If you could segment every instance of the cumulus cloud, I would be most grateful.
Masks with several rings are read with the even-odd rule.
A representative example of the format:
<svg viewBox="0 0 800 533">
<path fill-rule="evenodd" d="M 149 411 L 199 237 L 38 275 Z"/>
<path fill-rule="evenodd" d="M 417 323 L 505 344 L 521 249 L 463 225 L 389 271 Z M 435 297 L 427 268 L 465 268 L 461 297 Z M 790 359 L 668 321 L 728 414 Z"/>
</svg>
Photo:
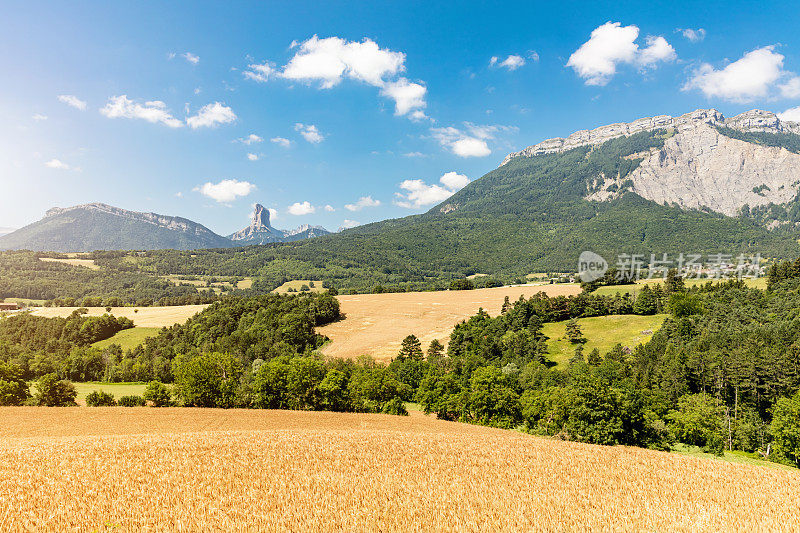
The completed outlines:
<svg viewBox="0 0 800 533">
<path fill-rule="evenodd" d="M 291 147 L 292 143 L 292 141 L 288 139 L 281 137 L 274 137 L 270 139 L 270 143 L 271 142 L 280 146 L 283 148 L 287 148 Z"/>
<path fill-rule="evenodd" d="M 294 129 L 301 134 L 302 137 L 308 142 L 314 144 L 320 143 L 324 140 L 324 136 L 319 130 L 316 125 L 308 125 L 300 123 L 296 123 Z M 278 142 L 278 144 L 284 145 L 282 143 Z"/>
<path fill-rule="evenodd" d="M 335 208 L 329 204 L 324 206 L 324 210 L 327 212 L 334 212 L 335 210 Z"/>
<path fill-rule="evenodd" d="M 194 65 L 198 64 L 200 60 L 200 58 L 196 55 L 189 52 L 185 52 L 182 56 L 186 61 Z"/>
<path fill-rule="evenodd" d="M 777 113 L 778 118 L 783 121 L 800 122 L 800 107 L 795 107 L 786 110 L 781 113 Z"/>
<path fill-rule="evenodd" d="M 253 133 L 248 136 L 243 138 L 239 138 L 238 141 L 246 145 L 250 145 L 260 143 L 263 141 L 263 138 Z"/>
<path fill-rule="evenodd" d="M 250 64 L 243 74 L 246 78 L 259 82 L 265 82 L 272 78 L 279 78 L 311 84 L 315 84 L 321 89 L 331 89 L 346 79 L 356 80 L 381 89 L 380 94 L 395 101 L 395 115 L 406 115 L 415 120 L 425 118 L 424 114 L 426 87 L 422 83 L 410 81 L 400 75 L 405 69 L 405 54 L 380 47 L 377 43 L 367 38 L 361 41 L 350 41 L 337 37 L 320 38 L 316 35 L 301 43 L 293 42 L 291 47 L 296 50 L 293 56 L 280 70 L 269 62 Z"/>
<path fill-rule="evenodd" d="M 774 51 L 774 46 L 766 46 L 746 53 L 739 59 L 720 69 L 716 69 L 708 63 L 701 64 L 683 87 L 685 91 L 697 89 L 710 99 L 714 97 L 733 102 L 746 103 L 757 99 L 773 97 L 778 93 L 784 96 L 800 93 L 800 82 L 794 74 L 783 69 L 784 56 Z"/>
<path fill-rule="evenodd" d="M 519 55 L 513 54 L 506 57 L 502 62 L 498 56 L 493 56 L 490 60 L 490 67 L 506 68 L 510 71 L 515 70 L 525 65 L 526 63 L 525 59 Z M 536 60 L 538 60 L 538 54 L 536 54 Z"/>
<path fill-rule="evenodd" d="M 57 99 L 62 102 L 74 108 L 81 110 L 86 110 L 87 106 L 87 102 L 84 101 L 73 95 L 58 95 Z"/>
<path fill-rule="evenodd" d="M 259 154 L 252 153 L 248 153 L 247 156 L 248 160 L 252 161 L 256 161 L 260 158 Z"/>
<path fill-rule="evenodd" d="M 467 176 L 453 172 L 448 172 L 441 177 L 439 181 L 442 185 L 436 184 L 426 184 L 422 179 L 415 179 L 405 180 L 398 186 L 406 192 L 399 192 L 395 193 L 395 204 L 401 207 L 411 209 L 415 209 L 439 203 L 447 199 L 470 182 Z"/>
<path fill-rule="evenodd" d="M 616 73 L 618 64 L 630 64 L 642 69 L 654 67 L 657 63 L 671 61 L 677 58 L 674 49 L 662 36 L 648 36 L 645 41 L 647 46 L 641 49 L 636 41 L 639 35 L 639 29 L 636 25 L 624 26 L 617 22 L 608 22 L 593 30 L 589 40 L 581 45 L 569 58 L 567 66 L 573 68 L 578 75 L 585 80 L 586 85 L 605 86 Z"/>
<path fill-rule="evenodd" d="M 120 118 L 141 119 L 153 123 L 160 123 L 172 128 L 178 128 L 183 126 L 183 122 L 173 117 L 167 109 L 166 104 L 160 101 L 148 101 L 143 104 L 132 101 L 125 95 L 111 97 L 100 112 L 108 118 Z"/>
<path fill-rule="evenodd" d="M 224 179 L 217 183 L 208 182 L 195 188 L 194 191 L 200 192 L 203 195 L 223 204 L 228 204 L 238 198 L 247 196 L 255 190 L 256 186 L 250 182 L 233 179 Z"/>
<path fill-rule="evenodd" d="M 695 29 L 687 28 L 683 29 L 679 28 L 676 31 L 681 33 L 686 39 L 693 43 L 701 42 L 705 38 L 706 34 L 706 30 L 702 28 Z"/>
<path fill-rule="evenodd" d="M 348 219 L 344 219 L 342 223 L 340 229 L 348 229 L 359 226 L 361 224 L 357 221 Z"/>
<path fill-rule="evenodd" d="M 516 130 L 512 127 L 493 125 L 478 125 L 467 122 L 464 130 L 453 127 L 431 128 L 432 136 L 439 141 L 441 145 L 459 157 L 484 157 L 491 154 L 491 150 L 488 145 L 487 140 L 494 139 L 498 132 Z"/>
<path fill-rule="evenodd" d="M 238 118 L 231 108 L 226 106 L 220 102 L 214 102 L 201 108 L 197 114 L 186 119 L 187 124 L 193 129 L 197 129 L 203 127 L 214 127 L 219 124 L 224 124 L 233 122 Z"/>
<path fill-rule="evenodd" d="M 44 163 L 46 167 L 54 169 L 63 170 L 70 170 L 73 168 L 69 164 L 65 163 L 58 159 L 52 159 Z"/>
<path fill-rule="evenodd" d="M 303 215 L 312 214 L 316 211 L 316 208 L 307 201 L 302 202 L 296 202 L 288 207 L 288 212 L 293 215 L 299 216 Z"/>
<path fill-rule="evenodd" d="M 370 207 L 377 207 L 381 205 L 381 202 L 372 198 L 371 196 L 367 196 L 361 197 L 358 201 L 352 204 L 346 204 L 344 207 L 348 210 L 354 212 L 359 211 L 365 208 Z"/>
<path fill-rule="evenodd" d="M 38 121 L 44 121 L 48 119 L 47 115 L 37 113 L 32 116 L 32 118 L 33 120 Z"/>
<path fill-rule="evenodd" d="M 401 78 L 395 82 L 386 83 L 381 90 L 381 94 L 394 100 L 395 102 L 395 115 L 402 116 L 410 113 L 411 120 L 419 120 L 427 117 L 422 110 L 426 107 L 425 96 L 427 90 L 425 86 L 417 83 L 411 82 L 405 78 Z"/>
</svg>

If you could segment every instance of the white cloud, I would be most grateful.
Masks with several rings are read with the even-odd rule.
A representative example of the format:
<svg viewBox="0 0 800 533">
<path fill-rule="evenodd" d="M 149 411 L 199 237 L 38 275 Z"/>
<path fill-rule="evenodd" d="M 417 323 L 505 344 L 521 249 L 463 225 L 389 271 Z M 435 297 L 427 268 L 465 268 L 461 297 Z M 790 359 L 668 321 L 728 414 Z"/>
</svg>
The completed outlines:
<svg viewBox="0 0 800 533">
<path fill-rule="evenodd" d="M 618 64 L 631 64 L 643 69 L 655 66 L 658 62 L 675 60 L 676 56 L 674 49 L 663 37 L 647 36 L 646 41 L 647 47 L 642 49 L 635 42 L 639 35 L 639 29 L 636 25 L 624 26 L 619 23 L 608 22 L 593 30 L 589 40 L 580 46 L 570 57 L 566 66 L 573 68 L 578 75 L 585 80 L 586 85 L 605 86 L 616 73 Z"/>
<path fill-rule="evenodd" d="M 188 62 L 194 65 L 196 65 L 199 63 L 200 59 L 198 56 L 189 52 L 182 54 L 182 56 Z"/>
<path fill-rule="evenodd" d="M 381 90 L 381 94 L 394 100 L 395 102 L 395 115 L 401 116 L 411 113 L 412 120 L 418 120 L 427 117 L 422 110 L 426 107 L 426 102 L 424 98 L 427 90 L 426 87 L 418 83 L 411 82 L 405 78 L 401 78 L 395 82 L 386 83 Z"/>
<path fill-rule="evenodd" d="M 253 133 L 248 136 L 243 138 L 239 138 L 238 141 L 246 145 L 250 145 L 260 143 L 263 141 L 263 138 Z"/>
<path fill-rule="evenodd" d="M 453 127 L 435 128 L 430 129 L 434 137 L 443 146 L 459 157 L 484 157 L 491 154 L 491 150 L 488 145 L 487 140 L 494 139 L 497 133 L 503 131 L 512 131 L 516 129 L 508 126 L 486 125 L 478 125 L 470 123 L 465 123 L 466 131 Z"/>
<path fill-rule="evenodd" d="M 798 107 L 790 108 L 781 113 L 777 113 L 778 118 L 783 121 L 800 122 L 800 106 Z"/>
<path fill-rule="evenodd" d="M 344 206 L 347 210 L 355 212 L 363 209 L 369 207 L 377 207 L 381 205 L 381 202 L 372 198 L 371 196 L 366 196 L 361 198 L 353 204 L 347 204 Z"/>
<path fill-rule="evenodd" d="M 446 173 L 441 177 L 439 181 L 446 187 L 450 190 L 455 191 L 459 190 L 465 186 L 470 183 L 470 179 L 465 175 L 459 174 L 453 171 Z"/>
<path fill-rule="evenodd" d="M 277 209 L 272 208 L 268 208 L 268 210 L 270 214 L 270 219 L 271 221 L 277 219 L 278 217 L 278 213 Z"/>
<path fill-rule="evenodd" d="M 182 121 L 172 116 L 167 109 L 166 104 L 160 101 L 149 101 L 141 104 L 128 99 L 126 95 L 112 97 L 100 111 L 104 115 L 109 118 L 136 118 L 145 120 L 152 123 L 160 123 L 172 128 L 177 128 L 183 126 Z"/>
<path fill-rule="evenodd" d="M 683 87 L 683 90 L 699 89 L 708 98 L 716 97 L 733 102 L 743 103 L 750 102 L 756 99 L 773 97 L 775 88 L 785 95 L 793 94 L 796 90 L 800 92 L 800 81 L 795 81 L 796 77 L 793 73 L 783 70 L 784 56 L 774 51 L 774 46 L 766 46 L 746 53 L 738 60 L 718 70 L 708 63 L 701 64 Z M 782 85 L 777 85 L 783 80 L 788 80 Z"/>
<path fill-rule="evenodd" d="M 54 169 L 63 170 L 71 170 L 72 168 L 71 166 L 65 163 L 58 159 L 52 159 L 44 163 L 46 167 Z"/>
<path fill-rule="evenodd" d="M 534 62 L 538 62 L 540 59 L 539 53 L 534 50 L 530 50 L 528 53 L 528 58 Z"/>
<path fill-rule="evenodd" d="M 48 119 L 48 116 L 46 115 L 37 113 L 32 116 L 32 119 L 36 121 L 43 121 Z"/>
<path fill-rule="evenodd" d="M 86 110 L 87 106 L 87 102 L 84 101 L 73 95 L 60 95 L 56 98 L 60 101 L 74 108 L 81 110 Z"/>
<path fill-rule="evenodd" d="M 312 214 L 316 211 L 316 208 L 307 201 L 301 202 L 296 202 L 290 206 L 289 205 L 288 211 L 290 214 L 298 216 Z"/>
<path fill-rule="evenodd" d="M 453 172 L 448 172 L 441 177 L 439 181 L 442 185 L 434 184 L 429 185 L 420 179 L 405 180 L 398 186 L 406 192 L 396 192 L 396 197 L 395 204 L 401 207 L 412 209 L 417 209 L 421 207 L 439 203 L 447 199 L 470 182 L 469 177 Z"/>
<path fill-rule="evenodd" d="M 268 81 L 276 72 L 272 64 L 265 62 L 262 64 L 252 64 L 248 65 L 248 70 L 243 71 L 243 75 L 247 78 L 257 82 L 263 83 Z"/>
<path fill-rule="evenodd" d="M 233 122 L 238 118 L 231 108 L 226 106 L 220 102 L 215 102 L 202 107 L 197 114 L 186 119 L 187 124 L 193 129 L 204 127 L 214 127 L 219 124 L 224 124 Z"/>
<path fill-rule="evenodd" d="M 421 157 L 425 157 L 424 153 L 417 151 L 413 151 L 415 152 L 410 152 L 402 154 L 404 157 L 415 158 Z"/>
<path fill-rule="evenodd" d="M 307 125 L 300 123 L 296 123 L 294 129 L 302 135 L 304 139 L 310 143 L 315 144 L 322 142 L 324 139 L 324 135 L 321 134 L 316 125 Z"/>
<path fill-rule="evenodd" d="M 525 59 L 521 55 L 512 54 L 505 59 L 501 61 L 499 57 L 493 56 L 490 61 L 490 67 L 498 67 L 505 68 L 511 71 L 515 70 L 525 65 L 526 63 Z M 534 61 L 538 59 L 538 54 L 536 54 Z"/>
<path fill-rule="evenodd" d="M 284 148 L 288 148 L 292 146 L 292 141 L 288 139 L 281 137 L 274 137 L 270 139 L 271 142 L 276 144 Z"/>
<path fill-rule="evenodd" d="M 247 196 L 256 189 L 255 185 L 246 181 L 241 181 L 234 179 L 224 179 L 217 183 L 208 182 L 193 189 L 218 202 L 227 204 L 235 200 L 239 197 L 243 197 Z"/>
<path fill-rule="evenodd" d="M 335 210 L 335 208 L 333 206 L 329 205 L 325 205 L 324 208 L 325 211 L 328 212 L 334 212 Z"/>
<path fill-rule="evenodd" d="M 362 42 L 349 41 L 336 37 L 320 39 L 315 35 L 299 45 L 299 50 L 284 68 L 282 74 L 284 78 L 308 82 L 319 82 L 321 88 L 330 88 L 341 82 L 346 77 L 362 81 L 375 86 L 381 86 L 384 82 L 384 78 L 392 76 L 404 70 L 405 54 L 380 48 L 374 41 L 365 38 Z"/>
<path fill-rule="evenodd" d="M 789 79 L 778 87 L 780 91 L 782 97 L 794 99 L 800 97 L 800 77 L 794 76 Z"/>
<path fill-rule="evenodd" d="M 701 42 L 705 38 L 706 34 L 706 30 L 702 28 L 694 29 L 689 28 L 681 29 L 679 27 L 676 31 L 681 33 L 686 39 L 693 43 Z"/>
<path fill-rule="evenodd" d="M 248 160 L 252 161 L 256 161 L 259 160 L 260 156 L 258 154 L 252 153 L 248 153 L 247 156 Z"/>
<path fill-rule="evenodd" d="M 250 64 L 244 74 L 246 78 L 260 82 L 265 82 L 275 77 L 317 85 L 321 89 L 331 89 L 346 79 L 356 80 L 381 89 L 380 94 L 395 101 L 395 114 L 400 116 L 407 115 L 414 121 L 426 118 L 423 109 L 427 106 L 424 98 L 427 90 L 424 84 L 410 81 L 403 77 L 398 77 L 405 69 L 406 54 L 382 48 L 368 37 L 361 41 L 350 41 L 337 37 L 320 38 L 315 35 L 302 43 L 292 42 L 292 49 L 296 49 L 294 55 L 282 69 L 278 69 L 270 62 Z"/>
<path fill-rule="evenodd" d="M 357 221 L 348 219 L 344 219 L 341 225 L 341 229 L 348 229 L 359 226 L 361 224 Z"/>
</svg>

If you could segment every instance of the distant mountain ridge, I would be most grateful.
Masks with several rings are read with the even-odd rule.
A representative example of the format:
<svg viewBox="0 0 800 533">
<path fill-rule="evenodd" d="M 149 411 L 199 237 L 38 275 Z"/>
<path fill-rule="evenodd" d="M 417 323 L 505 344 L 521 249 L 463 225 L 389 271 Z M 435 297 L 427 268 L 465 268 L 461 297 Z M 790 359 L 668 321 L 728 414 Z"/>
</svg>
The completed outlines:
<svg viewBox="0 0 800 533">
<path fill-rule="evenodd" d="M 565 138 L 559 137 L 548 139 L 519 151 L 508 154 L 501 164 L 505 164 L 513 158 L 522 156 L 527 157 L 551 153 L 558 153 L 584 146 L 598 145 L 615 138 L 632 135 L 642 131 L 653 131 L 659 129 L 673 128 L 679 132 L 694 128 L 701 124 L 724 127 L 743 132 L 763 132 L 800 134 L 800 122 L 782 121 L 775 113 L 754 109 L 726 119 L 722 113 L 713 109 L 700 109 L 678 116 L 662 115 L 641 118 L 629 123 L 616 123 L 602 126 L 589 130 L 579 130 Z"/>
<path fill-rule="evenodd" d="M 101 203 L 88 203 L 65 208 L 55 207 L 47 211 L 44 218 L 20 229 L 0 236 L 0 250 L 25 249 L 36 251 L 71 252 L 86 252 L 98 250 L 132 250 L 224 248 L 271 242 L 293 241 L 314 237 L 328 233 L 324 228 L 302 226 L 294 230 L 276 230 L 269 225 L 269 211 L 259 205 L 254 214 L 254 222 L 248 227 L 234 234 L 235 240 L 218 235 L 203 225 L 184 218 L 153 213 L 131 211 Z"/>
<path fill-rule="evenodd" d="M 293 230 L 280 230 L 271 226 L 269 210 L 260 204 L 256 204 L 251 218 L 251 222 L 249 226 L 228 236 L 236 245 L 256 245 L 277 242 L 288 242 L 321 236 L 332 233 L 321 226 L 311 226 L 306 223 Z"/>
</svg>

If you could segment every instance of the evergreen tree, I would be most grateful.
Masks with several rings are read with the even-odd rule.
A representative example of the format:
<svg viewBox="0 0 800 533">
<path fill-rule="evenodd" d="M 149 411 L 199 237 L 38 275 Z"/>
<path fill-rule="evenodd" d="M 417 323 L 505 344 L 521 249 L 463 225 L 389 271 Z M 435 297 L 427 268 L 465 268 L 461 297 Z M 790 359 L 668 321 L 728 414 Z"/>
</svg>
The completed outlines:
<svg viewBox="0 0 800 533">
<path fill-rule="evenodd" d="M 602 362 L 602 360 L 599 349 L 596 347 L 590 351 L 588 358 L 588 364 L 592 366 L 599 366 Z"/>
</svg>

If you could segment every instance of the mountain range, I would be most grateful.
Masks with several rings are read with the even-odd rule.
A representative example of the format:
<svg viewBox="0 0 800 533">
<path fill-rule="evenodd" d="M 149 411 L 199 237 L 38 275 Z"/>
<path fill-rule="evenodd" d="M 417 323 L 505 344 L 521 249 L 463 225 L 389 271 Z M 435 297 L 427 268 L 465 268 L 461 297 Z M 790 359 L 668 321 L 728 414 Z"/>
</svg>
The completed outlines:
<svg viewBox="0 0 800 533">
<path fill-rule="evenodd" d="M 281 230 L 272 227 L 270 223 L 270 211 L 260 204 L 256 204 L 251 219 L 251 225 L 227 237 L 239 245 L 257 245 L 278 242 L 288 242 L 317 237 L 331 233 L 321 226 L 302 225 L 293 230 Z"/>
<path fill-rule="evenodd" d="M 582 250 L 592 250 L 609 258 L 620 253 L 654 254 L 757 253 L 774 258 L 800 255 L 800 201 L 800 124 L 780 120 L 775 114 L 755 109 L 728 119 L 715 109 L 701 109 L 675 117 L 662 115 L 580 131 L 565 138 L 550 139 L 508 155 L 498 168 L 477 179 L 426 213 L 364 225 L 321 240 L 313 238 L 328 232 L 320 227 L 302 227 L 292 231 L 277 230 L 270 225 L 269 211 L 257 204 L 249 227 L 224 238 L 189 220 L 146 213 L 134 213 L 98 204 L 51 210 L 43 220 L 0 238 L 0 248 L 69 251 L 100 249 L 215 248 L 283 242 L 287 243 L 266 252 L 264 261 L 287 260 L 280 270 L 282 276 L 319 269 L 346 272 L 348 283 L 399 282 L 482 272 L 513 276 L 534 272 L 571 270 Z M 226 261 L 225 254 L 214 254 L 214 261 Z"/>
<path fill-rule="evenodd" d="M 221 236 L 200 224 L 184 218 L 150 213 L 135 212 L 99 203 L 91 203 L 65 208 L 51 208 L 41 220 L 5 235 L 0 235 L 0 249 L 25 249 L 37 251 L 70 252 L 85 252 L 97 250 L 140 250 L 173 249 L 179 250 L 234 247 L 273 242 L 284 242 L 310 238 L 330 233 L 322 227 L 302 226 L 294 230 L 278 230 L 270 226 L 269 211 L 259 204 L 255 206 L 250 226 L 228 237 Z"/>
</svg>

